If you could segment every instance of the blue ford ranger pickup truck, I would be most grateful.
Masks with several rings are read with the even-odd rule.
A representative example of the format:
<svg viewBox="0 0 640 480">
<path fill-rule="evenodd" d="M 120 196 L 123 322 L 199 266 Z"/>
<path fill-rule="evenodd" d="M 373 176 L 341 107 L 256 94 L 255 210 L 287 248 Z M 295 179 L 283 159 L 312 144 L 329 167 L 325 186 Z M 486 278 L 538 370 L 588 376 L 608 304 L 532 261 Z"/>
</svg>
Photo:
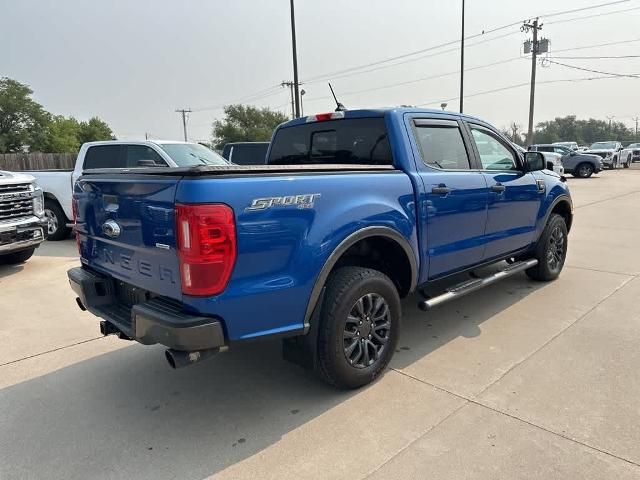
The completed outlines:
<svg viewBox="0 0 640 480">
<path fill-rule="evenodd" d="M 76 184 L 73 201 L 77 240 L 82 266 L 67 272 L 79 306 L 101 318 L 101 331 L 143 344 L 165 344 L 168 363 L 175 368 L 198 362 L 240 342 L 273 337 L 283 337 L 283 352 L 286 359 L 316 370 L 325 381 L 344 389 L 365 385 L 382 372 L 395 351 L 401 326 L 401 297 L 447 283 L 447 287 L 430 296 L 415 297 L 424 311 L 522 271 L 537 281 L 555 280 L 563 268 L 573 213 L 571 198 L 563 177 L 545 169 L 541 152 L 518 153 L 499 131 L 477 118 L 445 112 L 407 108 L 388 109 L 340 111 L 315 115 L 281 124 L 274 133 L 265 166 L 204 165 L 187 168 L 141 168 L 86 171 Z M 482 279 L 473 273 L 476 268 L 503 261 L 498 271 Z"/>
</svg>

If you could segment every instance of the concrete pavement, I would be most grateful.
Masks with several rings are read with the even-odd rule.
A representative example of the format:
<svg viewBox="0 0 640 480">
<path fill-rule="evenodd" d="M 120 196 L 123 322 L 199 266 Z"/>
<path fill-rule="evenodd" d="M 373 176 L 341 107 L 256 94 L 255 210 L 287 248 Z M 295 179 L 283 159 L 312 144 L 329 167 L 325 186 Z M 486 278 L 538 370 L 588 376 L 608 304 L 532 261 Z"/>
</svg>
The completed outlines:
<svg viewBox="0 0 640 480">
<path fill-rule="evenodd" d="M 441 478 L 640 479 L 640 357 L 638 346 L 640 339 L 640 257 L 636 246 L 640 240 L 640 169 L 608 171 L 588 180 L 569 179 L 576 207 L 567 264 L 559 281 L 538 285 L 519 275 L 425 315 L 415 307 L 415 297 L 404 301 L 404 331 L 390 370 L 373 386 L 353 393 L 336 392 L 298 368 L 280 360 L 279 342 L 246 345 L 184 370 L 172 371 L 165 365 L 161 347 L 147 347 L 99 336 L 96 319 L 78 310 L 66 280 L 65 270 L 77 263 L 74 241 L 45 244 L 31 260 L 18 268 L 0 266 L 0 479 L 175 478 L 350 478 Z"/>
</svg>

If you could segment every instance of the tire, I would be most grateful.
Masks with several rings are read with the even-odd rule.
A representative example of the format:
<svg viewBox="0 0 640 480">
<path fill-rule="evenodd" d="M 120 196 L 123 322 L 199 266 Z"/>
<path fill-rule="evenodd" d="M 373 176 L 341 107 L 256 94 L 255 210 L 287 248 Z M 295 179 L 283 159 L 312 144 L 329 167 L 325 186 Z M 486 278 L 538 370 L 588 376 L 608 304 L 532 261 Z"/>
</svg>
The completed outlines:
<svg viewBox="0 0 640 480">
<path fill-rule="evenodd" d="M 591 164 L 587 163 L 580 163 L 575 169 L 573 175 L 574 176 L 578 178 L 587 178 L 591 177 L 594 171 L 593 167 Z"/>
<path fill-rule="evenodd" d="M 358 267 L 343 267 L 333 272 L 327 281 L 327 287 L 321 311 L 318 338 L 318 373 L 325 382 L 341 389 L 355 389 L 370 383 L 385 369 L 394 353 L 398 339 L 401 315 L 401 306 L 398 292 L 392 281 L 384 274 L 376 270 Z"/>
<path fill-rule="evenodd" d="M 69 236 L 70 228 L 66 227 L 67 219 L 62 209 L 57 202 L 53 200 L 45 199 L 45 204 L 44 208 L 45 212 L 45 216 L 48 220 L 47 235 L 47 240 L 57 241 L 65 239 Z"/>
<path fill-rule="evenodd" d="M 560 274 L 565 263 L 568 243 L 568 233 L 567 226 L 563 217 L 557 214 L 551 214 L 548 220 L 544 230 L 537 244 L 532 257 L 538 260 L 539 264 L 525 272 L 531 278 L 538 281 L 550 281 L 556 279 Z"/>
<path fill-rule="evenodd" d="M 0 264 L 10 265 L 24 263 L 30 258 L 31 258 L 35 251 L 35 248 L 30 248 L 32 249 L 23 250 L 16 252 L 3 255 L 0 255 Z"/>
</svg>

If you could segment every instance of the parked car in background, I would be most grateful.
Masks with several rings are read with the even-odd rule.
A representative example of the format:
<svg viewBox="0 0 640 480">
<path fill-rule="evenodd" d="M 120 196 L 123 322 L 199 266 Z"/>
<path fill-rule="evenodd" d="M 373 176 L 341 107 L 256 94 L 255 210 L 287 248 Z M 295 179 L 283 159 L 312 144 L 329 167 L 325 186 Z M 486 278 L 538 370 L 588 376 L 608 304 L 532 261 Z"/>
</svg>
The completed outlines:
<svg viewBox="0 0 640 480">
<path fill-rule="evenodd" d="M 546 164 L 546 168 L 555 172 L 561 175 L 565 175 L 565 170 L 561 159 L 563 157 L 559 154 L 551 152 L 541 152 L 545 159 Z M 528 151 L 521 146 L 514 143 L 514 147 L 523 155 Z"/>
<path fill-rule="evenodd" d="M 15 264 L 24 262 L 32 256 L 36 248 L 45 240 L 47 223 L 44 213 L 44 204 L 42 191 L 36 184 L 33 176 L 25 174 L 0 171 L 0 264 Z"/>
<path fill-rule="evenodd" d="M 44 192 L 44 209 L 48 222 L 48 240 L 61 240 L 68 237 L 73 217 L 71 202 L 73 186 L 78 177 L 87 169 L 106 168 L 172 167 L 184 167 L 198 165 L 223 165 L 228 163 L 222 157 L 201 144 L 184 142 L 156 140 L 152 141 L 114 141 L 92 142 L 83 144 L 78 154 L 74 170 L 55 170 L 29 171 Z"/>
<path fill-rule="evenodd" d="M 632 143 L 626 148 L 631 150 L 632 152 L 632 162 L 636 162 L 640 161 L 640 143 Z"/>
<path fill-rule="evenodd" d="M 535 151 L 539 151 L 545 153 L 553 153 L 561 156 L 561 161 L 564 167 L 565 172 L 571 174 L 576 177 L 583 178 L 587 178 L 595 173 L 599 173 L 603 167 L 601 158 L 597 155 L 588 154 L 573 150 L 565 146 L 557 144 L 539 144 L 530 146 L 528 150 Z"/>
<path fill-rule="evenodd" d="M 578 150 L 579 146 L 578 146 L 577 142 L 554 142 L 553 145 L 563 146 L 568 148 L 572 150 Z"/>
<path fill-rule="evenodd" d="M 239 165 L 258 165 L 266 163 L 266 157 L 269 145 L 269 142 L 237 142 L 226 144 L 223 149 L 222 156 L 231 163 Z"/>
<path fill-rule="evenodd" d="M 597 142 L 592 144 L 586 153 L 594 154 L 600 156 L 603 162 L 603 165 L 610 169 L 616 169 L 621 165 L 628 169 L 632 161 L 632 149 L 624 149 L 620 141 L 604 141 L 602 142 Z"/>
<path fill-rule="evenodd" d="M 67 271 L 79 307 L 101 318 L 101 332 L 148 344 L 164 344 L 168 364 L 174 368 L 191 365 L 248 340 L 283 338 L 284 357 L 317 372 L 323 380 L 341 388 L 357 388 L 375 380 L 384 370 L 395 353 L 402 326 L 400 298 L 431 285 L 433 295 L 418 300 L 418 306 L 426 311 L 523 271 L 537 281 L 551 281 L 560 275 L 565 261 L 573 211 L 569 189 L 563 178 L 548 169 L 540 152 L 518 153 L 500 131 L 478 118 L 436 110 L 401 108 L 329 112 L 293 120 L 277 127 L 270 147 L 267 165 L 141 169 L 134 178 L 127 169 L 87 170 L 75 185 L 76 233 L 82 265 Z M 481 278 L 460 275 L 494 263 L 500 270 Z"/>
</svg>

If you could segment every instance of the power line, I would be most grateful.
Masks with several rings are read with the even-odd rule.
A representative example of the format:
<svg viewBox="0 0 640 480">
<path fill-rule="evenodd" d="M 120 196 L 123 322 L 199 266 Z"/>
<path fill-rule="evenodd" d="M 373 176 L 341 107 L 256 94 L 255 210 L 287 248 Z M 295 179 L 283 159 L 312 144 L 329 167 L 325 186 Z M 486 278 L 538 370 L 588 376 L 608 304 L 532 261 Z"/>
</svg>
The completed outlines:
<svg viewBox="0 0 640 480">
<path fill-rule="evenodd" d="M 640 37 L 635 39 L 632 39 L 605 43 L 588 45 L 576 47 L 566 48 L 564 49 L 554 50 L 555 53 L 562 52 L 580 50 L 600 47 L 607 46 L 617 45 L 631 43 L 640 41 Z"/>
<path fill-rule="evenodd" d="M 210 110 L 216 110 L 230 104 L 250 101 L 251 102 L 263 99 L 280 93 L 281 85 L 277 84 L 252 94 L 230 101 L 222 102 L 216 105 L 209 106 L 197 108 L 193 109 L 193 112 L 198 112 Z"/>
<path fill-rule="evenodd" d="M 391 64 L 387 65 L 382 65 L 372 68 L 366 70 L 349 72 L 339 75 L 329 76 L 314 80 L 308 80 L 304 83 L 316 83 L 330 79 L 333 80 L 358 75 L 364 74 L 409 63 L 428 58 L 430 58 L 448 53 L 460 51 L 460 47 L 457 47 L 441 51 L 440 52 L 430 53 Z M 466 45 L 465 49 L 497 40 L 520 33 L 519 31 L 514 31 L 492 38 L 483 40 Z M 451 43 L 459 43 L 459 40 L 457 40 Z"/>
<path fill-rule="evenodd" d="M 386 68 L 390 68 L 400 65 L 460 50 L 459 47 L 429 54 L 429 53 L 451 45 L 457 44 L 461 41 L 457 39 L 451 41 L 389 58 L 320 75 L 307 79 L 304 83 L 314 83 L 330 79 L 336 79 L 368 73 Z M 247 96 L 231 101 L 227 101 L 214 105 L 192 109 L 196 112 L 210 110 L 216 110 L 230 104 L 251 101 L 251 102 L 267 98 L 276 94 L 280 91 L 280 84 L 276 84 Z M 559 12 L 554 12 L 539 16 L 546 17 L 552 17 L 629 2 L 631 0 L 620 0 Z M 466 36 L 465 41 L 488 35 L 521 24 L 521 20 L 487 30 L 477 34 Z M 631 40 L 558 50 L 556 52 L 567 51 L 628 43 L 640 41 L 640 38 Z M 493 41 L 519 33 L 515 31 L 502 35 L 470 44 L 467 48 Z M 404 60 L 404 61 L 394 63 L 390 65 L 383 65 L 396 60 Z M 358 71 L 368 67 L 377 67 L 362 71 Z M 611 13 L 619 13 L 619 10 Z M 416 58 L 409 58 L 418 55 Z M 428 55 L 419 55 L 424 53 Z"/>
<path fill-rule="evenodd" d="M 606 12 L 594 14 L 586 16 L 566 19 L 563 19 L 550 22 L 546 22 L 546 25 L 558 24 L 588 19 L 596 17 L 606 16 L 621 13 L 625 13 L 631 11 L 640 10 L 640 6 L 622 10 L 618 10 L 611 12 Z"/>
<path fill-rule="evenodd" d="M 537 85 L 541 85 L 561 83 L 591 81 L 607 79 L 615 79 L 620 77 L 606 76 L 571 79 L 562 79 L 542 81 L 537 82 Z M 475 97 L 524 87 L 530 85 L 529 81 L 524 83 L 520 83 L 490 90 L 478 92 L 464 96 L 467 98 Z M 436 105 L 445 102 L 453 101 L 458 99 L 458 97 L 453 97 L 451 98 L 443 99 L 415 104 L 419 106 Z"/>
<path fill-rule="evenodd" d="M 340 92 L 340 97 L 344 97 L 364 93 L 381 90 L 394 87 L 403 86 L 424 81 L 436 79 L 459 74 L 459 70 L 444 73 L 415 79 L 402 82 L 394 83 L 360 90 L 344 92 Z M 521 57 L 513 57 L 511 58 L 491 63 L 464 69 L 468 72 L 516 61 L 521 59 Z M 330 97 L 328 96 L 321 96 L 309 98 L 306 101 L 311 101 L 328 98 Z"/>
<path fill-rule="evenodd" d="M 556 59 L 564 59 L 564 60 L 568 59 L 572 60 L 589 59 L 621 59 L 636 58 L 640 58 L 640 55 L 622 55 L 620 56 L 558 56 L 560 57 L 554 56 L 551 58 Z"/>
<path fill-rule="evenodd" d="M 579 13 L 577 12 L 598 8 L 603 7 L 610 6 L 623 3 L 627 3 L 631 0 L 618 0 L 616 1 L 608 2 L 600 4 L 569 10 L 558 12 L 551 13 L 543 15 L 540 15 L 540 17 L 551 18 L 549 17 L 559 16 L 572 13 Z"/>
<path fill-rule="evenodd" d="M 329 78 L 335 78 L 335 76 L 373 66 L 379 65 L 393 61 L 410 57 L 435 50 L 452 45 L 456 44 L 461 40 L 457 39 L 440 44 L 381 60 L 328 73 L 314 76 L 306 79 L 306 83 L 311 83 Z M 603 3 L 586 7 L 541 15 L 543 17 L 552 17 L 598 8 L 629 2 L 631 0 L 618 0 L 616 1 Z M 465 40 L 469 40 L 509 28 L 521 24 L 522 20 L 507 24 L 488 30 L 484 30 L 480 33 L 464 37 Z M 460 48 L 456 48 L 449 51 L 456 51 Z"/>
<path fill-rule="evenodd" d="M 633 74 L 624 74 L 608 72 L 580 67 L 559 62 L 549 59 L 545 59 L 545 63 L 546 62 L 577 70 L 613 76 L 615 77 L 636 78 L 640 78 L 640 76 Z"/>
</svg>

